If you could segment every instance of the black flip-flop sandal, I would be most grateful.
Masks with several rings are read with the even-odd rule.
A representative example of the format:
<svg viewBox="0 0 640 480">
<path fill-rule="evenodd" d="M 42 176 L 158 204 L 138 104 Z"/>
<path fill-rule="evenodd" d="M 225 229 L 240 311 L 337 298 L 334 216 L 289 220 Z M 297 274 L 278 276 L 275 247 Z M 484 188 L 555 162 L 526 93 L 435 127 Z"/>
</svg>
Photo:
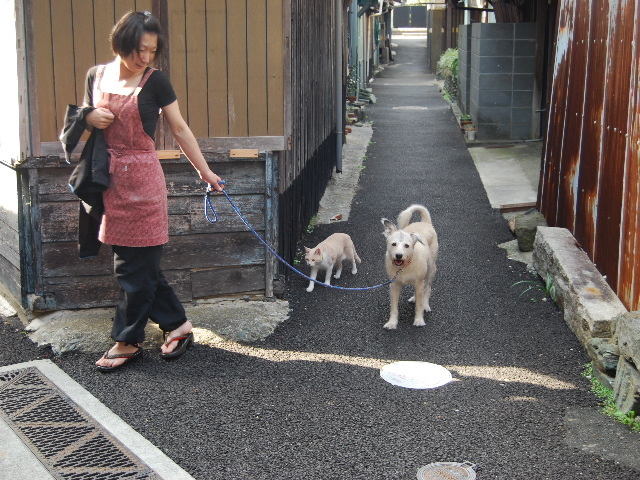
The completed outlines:
<svg viewBox="0 0 640 480">
<path fill-rule="evenodd" d="M 142 357 L 143 355 L 143 348 L 138 345 L 133 345 L 137 347 L 137 349 L 134 353 L 120 354 L 114 354 L 110 355 L 109 350 L 104 353 L 103 358 L 108 359 L 113 359 L 124 358 L 125 360 L 123 363 L 116 366 L 106 366 L 96 365 L 96 369 L 101 372 L 111 372 L 120 368 L 125 365 Z"/>
<path fill-rule="evenodd" d="M 166 360 L 176 359 L 183 355 L 189 347 L 193 345 L 194 341 L 194 337 L 193 332 L 190 332 L 186 335 L 170 338 L 168 332 L 166 332 L 164 345 L 167 346 L 173 342 L 178 342 L 176 348 L 172 352 L 166 353 L 161 353 L 160 357 Z"/>
</svg>

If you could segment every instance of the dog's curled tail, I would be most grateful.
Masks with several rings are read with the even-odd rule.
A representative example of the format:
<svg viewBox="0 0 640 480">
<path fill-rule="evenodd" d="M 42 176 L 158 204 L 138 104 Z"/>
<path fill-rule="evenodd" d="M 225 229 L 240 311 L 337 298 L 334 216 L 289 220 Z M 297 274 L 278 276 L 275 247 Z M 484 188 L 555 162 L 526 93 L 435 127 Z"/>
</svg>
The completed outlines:
<svg viewBox="0 0 640 480">
<path fill-rule="evenodd" d="M 432 223 L 430 214 L 428 210 L 425 206 L 417 204 L 413 204 L 399 214 L 397 220 L 398 228 L 402 229 L 411 223 L 411 218 L 415 212 L 420 213 L 421 217 L 421 221 L 427 223 L 431 224 Z"/>
</svg>

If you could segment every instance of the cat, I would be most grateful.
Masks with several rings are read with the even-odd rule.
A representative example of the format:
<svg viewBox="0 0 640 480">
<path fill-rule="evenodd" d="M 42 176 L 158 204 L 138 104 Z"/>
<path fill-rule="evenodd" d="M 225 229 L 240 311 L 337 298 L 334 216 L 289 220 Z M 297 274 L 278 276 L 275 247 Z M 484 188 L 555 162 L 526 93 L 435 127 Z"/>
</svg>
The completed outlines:
<svg viewBox="0 0 640 480">
<path fill-rule="evenodd" d="M 310 249 L 305 246 L 305 261 L 311 268 L 310 278 L 315 280 L 319 269 L 324 269 L 326 273 L 324 284 L 330 285 L 331 274 L 334 267 L 337 267 L 334 278 L 340 278 L 342 270 L 342 263 L 346 258 L 352 262 L 352 275 L 357 273 L 356 262 L 361 264 L 361 260 L 357 254 L 353 243 L 349 235 L 342 233 L 336 233 L 329 236 L 315 247 Z M 310 281 L 307 292 L 313 292 L 315 281 Z"/>
</svg>

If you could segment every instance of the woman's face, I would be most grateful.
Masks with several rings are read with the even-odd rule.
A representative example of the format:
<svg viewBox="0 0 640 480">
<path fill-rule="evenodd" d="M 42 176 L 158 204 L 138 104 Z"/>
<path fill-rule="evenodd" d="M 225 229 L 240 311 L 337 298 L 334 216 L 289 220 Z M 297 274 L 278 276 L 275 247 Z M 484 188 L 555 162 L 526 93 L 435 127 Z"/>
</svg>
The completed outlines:
<svg viewBox="0 0 640 480">
<path fill-rule="evenodd" d="M 134 74 L 139 74 L 144 72 L 145 68 L 151 64 L 155 58 L 157 47 L 157 34 L 151 33 L 144 33 L 141 38 L 137 51 L 135 48 L 127 57 L 121 57 L 123 66 Z"/>
</svg>

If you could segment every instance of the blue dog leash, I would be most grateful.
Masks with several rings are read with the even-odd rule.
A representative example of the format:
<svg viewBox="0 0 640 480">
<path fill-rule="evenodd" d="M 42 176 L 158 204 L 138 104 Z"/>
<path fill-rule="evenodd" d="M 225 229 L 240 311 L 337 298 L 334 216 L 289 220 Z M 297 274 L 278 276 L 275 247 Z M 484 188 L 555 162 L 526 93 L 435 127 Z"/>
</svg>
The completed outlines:
<svg viewBox="0 0 640 480">
<path fill-rule="evenodd" d="M 304 278 L 319 285 L 331 288 L 348 291 L 363 291 L 375 289 L 388 285 L 396 280 L 402 269 L 398 270 L 393 278 L 381 284 L 367 287 L 353 287 L 353 288 L 328 285 L 306 275 L 288 263 L 271 248 L 261 237 L 244 217 L 230 197 L 228 193 L 223 189 L 220 193 L 224 194 L 235 212 L 245 225 L 268 250 L 282 263 L 290 269 Z M 205 218 L 212 224 L 218 222 L 218 215 L 211 200 L 211 192 L 216 190 L 209 184 L 206 191 L 204 204 Z M 218 185 L 226 185 L 226 181 L 222 180 Z M 213 219 L 209 214 L 211 212 Z"/>
</svg>

